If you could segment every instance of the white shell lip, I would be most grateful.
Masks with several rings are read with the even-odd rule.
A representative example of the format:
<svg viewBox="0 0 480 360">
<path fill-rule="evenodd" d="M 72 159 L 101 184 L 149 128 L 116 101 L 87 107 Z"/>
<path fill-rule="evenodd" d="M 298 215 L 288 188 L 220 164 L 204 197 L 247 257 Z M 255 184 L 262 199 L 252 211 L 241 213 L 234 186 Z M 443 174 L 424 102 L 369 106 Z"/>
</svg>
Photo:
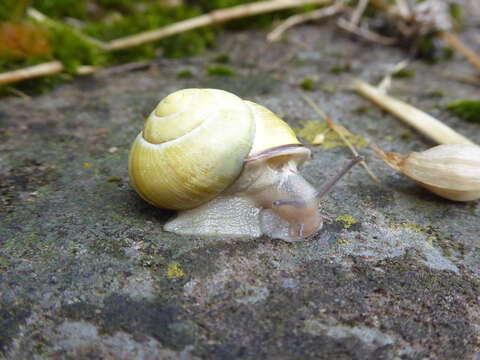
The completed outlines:
<svg viewBox="0 0 480 360">
<path fill-rule="evenodd" d="M 296 156 L 299 158 L 299 163 L 302 163 L 310 156 L 311 152 L 308 148 L 301 144 L 288 144 L 268 149 L 253 155 L 247 157 L 244 161 L 244 163 L 248 163 L 262 159 L 267 158 L 271 158 L 279 156 L 287 155 Z"/>
</svg>

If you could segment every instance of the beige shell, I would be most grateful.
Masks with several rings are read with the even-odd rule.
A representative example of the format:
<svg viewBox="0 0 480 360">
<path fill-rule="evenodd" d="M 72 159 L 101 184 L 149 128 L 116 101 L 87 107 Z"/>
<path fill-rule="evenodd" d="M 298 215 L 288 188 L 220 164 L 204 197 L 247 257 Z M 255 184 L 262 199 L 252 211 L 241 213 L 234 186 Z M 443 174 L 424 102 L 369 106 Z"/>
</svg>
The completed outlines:
<svg viewBox="0 0 480 360">
<path fill-rule="evenodd" d="M 468 201 L 475 200 L 480 198 L 480 147 L 468 144 L 450 144 L 446 145 L 440 145 L 422 152 L 415 152 L 404 158 L 400 154 L 377 152 L 391 167 L 401 172 L 412 180 L 436 194 L 447 199 L 458 201 Z"/>
</svg>

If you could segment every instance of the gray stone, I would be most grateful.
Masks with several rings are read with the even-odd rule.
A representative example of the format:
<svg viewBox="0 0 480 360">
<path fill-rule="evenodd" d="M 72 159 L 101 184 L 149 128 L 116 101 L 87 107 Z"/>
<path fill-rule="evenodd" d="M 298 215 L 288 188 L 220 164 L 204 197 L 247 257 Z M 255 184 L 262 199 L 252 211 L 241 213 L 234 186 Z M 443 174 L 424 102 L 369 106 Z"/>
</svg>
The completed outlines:
<svg viewBox="0 0 480 360">
<path fill-rule="evenodd" d="M 289 243 L 264 237 L 252 241 L 205 239 L 178 236 L 162 231 L 162 226 L 174 213 L 154 208 L 137 196 L 128 183 L 127 162 L 129 147 L 150 111 L 162 97 L 179 88 L 217 86 L 269 107 L 297 129 L 306 120 L 320 121 L 314 111 L 303 102 L 298 84 L 306 77 L 314 78 L 318 87 L 309 94 L 334 120 L 385 150 L 405 154 L 434 146 L 432 142 L 347 89 L 350 78 L 356 76 L 376 84 L 387 68 L 408 56 L 408 50 L 365 43 L 325 24 L 301 26 L 288 31 L 289 42 L 267 44 L 264 31 L 225 33 L 218 48 L 194 59 L 160 61 L 156 69 L 99 77 L 80 78 L 33 99 L 5 98 L 0 103 L 0 357 L 11 359 L 103 358 L 108 359 L 294 359 L 478 359 L 480 355 L 480 202 L 456 203 L 435 197 L 387 167 L 368 146 L 359 150 L 382 183 L 375 184 L 360 166 L 353 169 L 323 201 L 321 211 L 333 220 L 322 233 L 303 242 Z M 444 110 L 449 101 L 478 97 L 478 87 L 448 79 L 447 72 L 473 74 L 473 70 L 460 55 L 432 65 L 414 59 L 409 67 L 416 72 L 414 78 L 393 80 L 391 94 L 431 113 L 480 144 L 480 125 L 464 122 Z M 314 157 L 305 163 L 302 172 L 318 189 L 352 157 L 345 146 L 329 148 L 311 147 Z M 205 70 L 217 53 L 229 52 L 236 75 L 229 78 L 207 77 Z M 460 34 L 479 54 L 478 27 L 469 26 Z M 350 73 L 332 74 L 328 68 L 350 62 Z M 192 79 L 177 79 L 176 74 L 187 67 L 195 73 Z M 349 226 L 338 218 L 345 214 L 356 221 Z M 444 92 L 442 97 L 428 95 L 437 90 Z"/>
</svg>

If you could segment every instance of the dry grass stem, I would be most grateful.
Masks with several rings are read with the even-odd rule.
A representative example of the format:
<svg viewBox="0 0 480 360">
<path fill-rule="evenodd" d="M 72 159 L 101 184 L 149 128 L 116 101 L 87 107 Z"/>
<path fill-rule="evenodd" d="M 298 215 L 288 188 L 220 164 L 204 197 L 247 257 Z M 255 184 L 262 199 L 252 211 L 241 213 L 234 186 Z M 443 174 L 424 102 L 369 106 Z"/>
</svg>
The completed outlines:
<svg viewBox="0 0 480 360">
<path fill-rule="evenodd" d="M 354 24 L 342 18 L 337 20 L 337 25 L 341 28 L 347 31 L 365 39 L 369 41 L 378 43 L 384 45 L 394 45 L 397 41 L 395 38 L 387 37 L 380 35 L 365 28 L 361 28 Z"/>
<path fill-rule="evenodd" d="M 352 83 L 353 88 L 359 93 L 382 108 L 390 112 L 394 115 L 419 131 L 426 136 L 440 144 L 474 144 L 472 142 L 443 123 L 426 113 L 408 104 L 394 98 L 386 94 L 377 88 L 366 83 L 356 78 Z"/>
<path fill-rule="evenodd" d="M 311 106 L 314 111 L 318 113 L 321 118 L 326 122 L 327 126 L 335 132 L 344 142 L 353 154 L 358 158 L 359 154 L 355 148 L 346 137 L 345 134 L 351 134 L 346 128 L 340 125 L 335 124 L 327 114 L 323 112 L 321 108 L 315 103 L 305 94 L 301 94 L 302 98 Z M 363 159 L 360 163 L 364 168 L 372 179 L 376 182 L 381 182 L 370 169 Z"/>
<path fill-rule="evenodd" d="M 448 79 L 467 84 L 475 86 L 480 86 L 480 77 L 472 77 L 471 75 L 467 74 L 444 73 L 442 76 Z"/>
<path fill-rule="evenodd" d="M 58 61 L 54 61 L 45 63 L 5 73 L 0 74 L 0 85 L 10 84 L 28 79 L 59 73 L 63 71 L 64 67 L 62 63 Z"/>
<path fill-rule="evenodd" d="M 407 18 L 408 18 L 411 16 L 411 12 L 408 3 L 405 1 L 407 0 L 396 0 L 396 3 L 398 10 L 402 17 Z"/>
<path fill-rule="evenodd" d="M 312 11 L 308 13 L 295 15 L 290 17 L 281 23 L 272 30 L 267 36 L 267 40 L 271 42 L 279 41 L 282 37 L 283 33 L 292 27 L 306 22 L 323 19 L 329 17 L 333 16 L 343 11 L 344 7 L 342 2 L 337 2 L 330 6 L 320 9 Z"/>
<path fill-rule="evenodd" d="M 378 85 L 377 87 L 380 91 L 387 92 L 388 92 L 389 89 L 391 85 L 392 74 L 393 74 L 403 69 L 407 66 L 409 62 L 408 59 L 404 59 L 406 60 L 403 60 L 391 67 L 386 75 L 381 81 Z"/>
<path fill-rule="evenodd" d="M 350 23 L 356 26 L 359 24 L 360 19 L 364 12 L 369 0 L 360 0 L 357 6 L 353 12 L 350 18 Z"/>
<path fill-rule="evenodd" d="M 201 27 L 209 25 L 222 23 L 231 20 L 250 16 L 265 13 L 291 8 L 312 4 L 322 5 L 330 3 L 333 0 L 271 0 L 241 5 L 214 11 L 203 15 L 182 21 L 161 28 L 114 40 L 106 44 L 106 49 L 110 51 L 123 49 L 154 41 L 176 34 Z"/>
<path fill-rule="evenodd" d="M 60 73 L 65 69 L 62 63 L 58 61 L 53 61 L 51 62 L 45 63 L 1 74 L 0 75 L 0 85 L 10 84 L 33 78 L 56 74 Z M 97 71 L 101 67 L 89 66 L 79 66 L 77 69 L 76 74 L 81 75 L 88 75 L 93 73 Z"/>
<path fill-rule="evenodd" d="M 450 32 L 444 31 L 439 31 L 438 35 L 445 43 L 462 54 L 467 60 L 479 70 L 480 70 L 480 57 L 476 53 L 460 40 L 457 36 Z"/>
</svg>

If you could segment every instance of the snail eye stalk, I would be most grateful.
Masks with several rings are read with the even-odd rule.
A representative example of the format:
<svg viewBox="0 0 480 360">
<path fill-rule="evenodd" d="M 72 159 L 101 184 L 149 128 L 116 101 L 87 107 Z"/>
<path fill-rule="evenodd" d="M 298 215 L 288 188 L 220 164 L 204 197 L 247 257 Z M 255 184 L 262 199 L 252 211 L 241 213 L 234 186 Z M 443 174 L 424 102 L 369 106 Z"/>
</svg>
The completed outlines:
<svg viewBox="0 0 480 360">
<path fill-rule="evenodd" d="M 317 200 L 322 198 L 329 193 L 340 179 L 349 172 L 351 168 L 360 162 L 363 161 L 363 157 L 359 156 L 357 156 L 344 168 L 329 182 L 327 183 L 321 191 L 317 192 L 316 196 Z"/>
<path fill-rule="evenodd" d="M 364 159 L 360 156 L 357 156 L 330 181 L 324 187 L 321 191 L 316 192 L 315 198 L 320 199 L 329 193 L 340 179 L 349 172 L 350 169 L 358 163 Z M 308 200 L 300 199 L 283 199 L 281 200 L 277 200 L 273 201 L 272 206 L 277 207 L 281 206 L 288 205 L 298 208 L 305 207 Z"/>
</svg>

